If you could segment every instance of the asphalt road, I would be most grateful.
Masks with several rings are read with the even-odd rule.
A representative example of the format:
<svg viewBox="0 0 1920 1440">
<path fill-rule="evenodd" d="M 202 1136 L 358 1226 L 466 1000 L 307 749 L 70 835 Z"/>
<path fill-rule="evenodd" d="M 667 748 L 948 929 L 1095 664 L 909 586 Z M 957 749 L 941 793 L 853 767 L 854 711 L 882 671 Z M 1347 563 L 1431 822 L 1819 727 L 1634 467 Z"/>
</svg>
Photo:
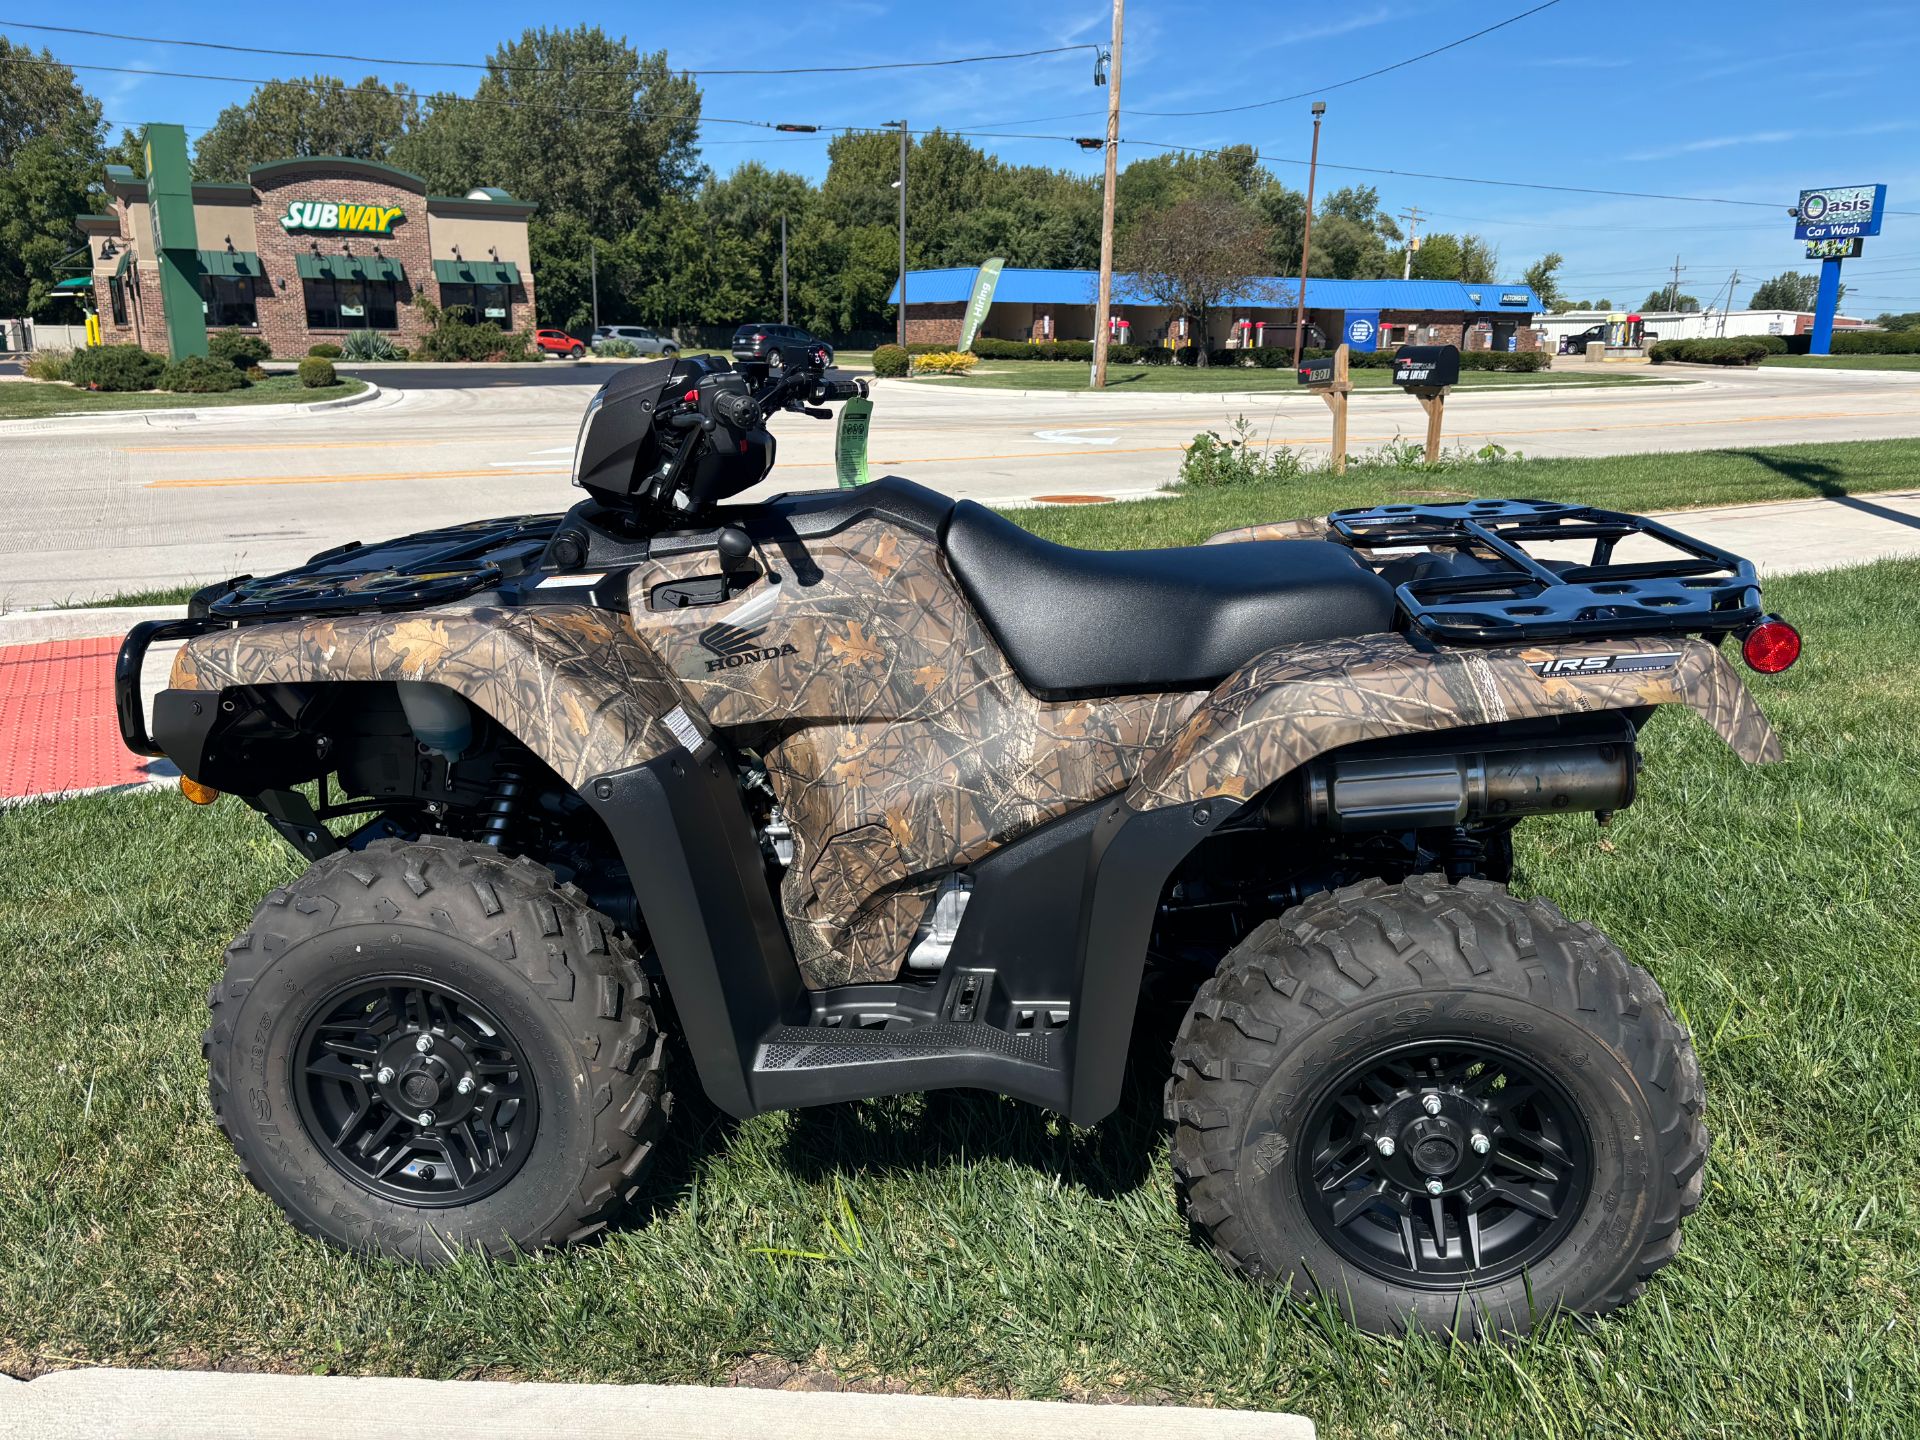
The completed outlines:
<svg viewBox="0 0 1920 1440">
<path fill-rule="evenodd" d="M 579 497 L 567 474 L 579 417 L 591 392 L 585 384 L 488 384 L 388 391 L 375 403 L 294 419 L 211 411 L 218 419 L 138 425 L 0 425 L 0 607 L 69 602 L 288 566 L 327 546 L 484 516 L 564 509 Z M 1124 496 L 1153 492 L 1175 473 L 1180 452 L 1198 429 L 1225 430 L 1242 414 L 1275 442 L 1325 451 L 1329 416 L 1314 395 L 1029 394 L 885 381 L 876 387 L 871 449 L 873 474 L 902 473 L 950 493 L 1003 503 L 1055 496 Z M 1448 400 L 1446 439 L 1475 447 L 1491 440 L 1530 455 L 1584 455 L 1920 435 L 1920 372 L 1763 369 L 1704 373 L 1685 386 L 1463 390 Z M 781 463 L 762 493 L 831 486 L 833 425 L 785 414 L 775 421 Z M 1422 432 L 1423 414 L 1409 398 L 1389 392 L 1353 396 L 1349 447 L 1356 451 Z"/>
<path fill-rule="evenodd" d="M 360 365 L 335 361 L 338 373 L 367 379 L 382 386 L 411 391 L 587 386 L 595 389 L 618 373 L 622 366 L 604 362 L 551 360 L 539 362 L 496 366 L 477 371 L 472 365 L 436 365 L 408 362 L 398 365 Z"/>
</svg>

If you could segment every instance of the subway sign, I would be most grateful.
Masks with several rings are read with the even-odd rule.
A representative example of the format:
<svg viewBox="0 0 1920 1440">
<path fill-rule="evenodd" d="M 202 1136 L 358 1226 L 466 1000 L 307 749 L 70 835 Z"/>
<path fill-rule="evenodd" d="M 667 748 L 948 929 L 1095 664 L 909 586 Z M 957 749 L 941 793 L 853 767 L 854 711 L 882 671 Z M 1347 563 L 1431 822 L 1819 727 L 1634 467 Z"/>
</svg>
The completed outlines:
<svg viewBox="0 0 1920 1440">
<path fill-rule="evenodd" d="M 1796 216 L 1795 239 L 1820 240 L 1876 236 L 1880 232 L 1886 189 L 1884 184 L 1826 187 L 1801 191 Z"/>
<path fill-rule="evenodd" d="M 292 201 L 279 221 L 288 233 L 307 232 L 354 233 L 389 235 L 394 225 L 405 218 L 403 208 L 364 204 L 306 201 Z"/>
</svg>

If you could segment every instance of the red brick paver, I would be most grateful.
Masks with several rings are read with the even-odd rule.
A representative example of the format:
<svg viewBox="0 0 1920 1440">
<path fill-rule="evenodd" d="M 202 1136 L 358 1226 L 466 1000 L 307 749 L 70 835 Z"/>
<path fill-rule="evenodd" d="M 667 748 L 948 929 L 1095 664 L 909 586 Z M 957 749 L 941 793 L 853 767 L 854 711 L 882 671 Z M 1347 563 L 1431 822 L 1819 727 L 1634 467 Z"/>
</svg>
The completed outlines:
<svg viewBox="0 0 1920 1440">
<path fill-rule="evenodd" d="M 120 739 L 113 701 L 112 678 L 119 637 L 38 643 L 0 648 L 0 800 L 66 793 L 141 782 L 149 779 L 149 761 L 128 752 Z"/>
</svg>

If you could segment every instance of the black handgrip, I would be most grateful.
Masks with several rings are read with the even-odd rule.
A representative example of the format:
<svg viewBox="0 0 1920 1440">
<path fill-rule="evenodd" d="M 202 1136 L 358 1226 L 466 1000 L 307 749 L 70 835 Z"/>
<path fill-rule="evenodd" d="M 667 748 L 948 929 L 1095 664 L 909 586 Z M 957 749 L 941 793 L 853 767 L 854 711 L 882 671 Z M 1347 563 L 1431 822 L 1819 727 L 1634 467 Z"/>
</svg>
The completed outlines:
<svg viewBox="0 0 1920 1440">
<path fill-rule="evenodd" d="M 752 429 L 760 419 L 759 406 L 751 395 L 724 393 L 717 396 L 714 401 L 714 408 L 719 418 L 732 429 Z"/>
<path fill-rule="evenodd" d="M 864 382 L 856 379 L 846 380 L 822 380 L 815 385 L 812 397 L 815 401 L 845 400 L 862 396 L 866 388 Z"/>
</svg>

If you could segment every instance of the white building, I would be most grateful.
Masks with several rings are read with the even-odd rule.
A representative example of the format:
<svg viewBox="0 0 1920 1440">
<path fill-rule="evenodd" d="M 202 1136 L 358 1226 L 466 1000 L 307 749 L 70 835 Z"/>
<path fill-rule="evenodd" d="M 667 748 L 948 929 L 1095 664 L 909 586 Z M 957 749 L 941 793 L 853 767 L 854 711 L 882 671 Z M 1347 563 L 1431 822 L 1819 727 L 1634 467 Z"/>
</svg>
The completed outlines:
<svg viewBox="0 0 1920 1440">
<path fill-rule="evenodd" d="M 1811 333 L 1814 315 L 1809 311 L 1777 310 L 1707 310 L 1698 312 L 1573 310 L 1559 314 L 1538 316 L 1533 323 L 1547 333 L 1547 349 L 1557 351 L 1562 337 L 1577 335 L 1620 315 L 1639 314 L 1649 339 L 1692 339 L 1760 335 L 1790 335 Z M 1835 316 L 1835 330 L 1865 327 L 1869 322 L 1853 317 Z"/>
</svg>

